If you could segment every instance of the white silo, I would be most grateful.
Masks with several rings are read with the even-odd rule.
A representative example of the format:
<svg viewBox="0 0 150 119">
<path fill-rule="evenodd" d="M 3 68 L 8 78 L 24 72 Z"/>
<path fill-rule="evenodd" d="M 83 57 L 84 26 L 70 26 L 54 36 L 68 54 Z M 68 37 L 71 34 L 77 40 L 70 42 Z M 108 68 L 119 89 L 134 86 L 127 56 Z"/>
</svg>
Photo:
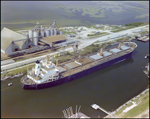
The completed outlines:
<svg viewBox="0 0 150 119">
<path fill-rule="evenodd" d="M 52 30 L 54 31 L 53 35 L 57 35 L 57 30 L 56 29 Z"/>
<path fill-rule="evenodd" d="M 29 31 L 29 39 L 32 41 L 33 41 L 32 37 L 33 39 L 33 30 L 31 28 Z M 31 39 L 30 39 L 30 38 L 31 38 Z"/>
<path fill-rule="evenodd" d="M 34 45 L 36 45 L 37 47 L 38 43 L 39 32 L 40 31 L 36 30 L 34 32 L 34 40 L 33 41 Z"/>
<path fill-rule="evenodd" d="M 55 30 L 51 29 L 51 36 L 54 35 L 54 31 Z"/>
<path fill-rule="evenodd" d="M 51 30 L 49 28 L 49 36 L 51 36 Z"/>
<path fill-rule="evenodd" d="M 41 36 L 44 37 L 45 37 L 44 29 L 41 29 Z"/>
<path fill-rule="evenodd" d="M 49 35 L 49 30 L 45 30 L 46 36 L 47 38 Z"/>
</svg>

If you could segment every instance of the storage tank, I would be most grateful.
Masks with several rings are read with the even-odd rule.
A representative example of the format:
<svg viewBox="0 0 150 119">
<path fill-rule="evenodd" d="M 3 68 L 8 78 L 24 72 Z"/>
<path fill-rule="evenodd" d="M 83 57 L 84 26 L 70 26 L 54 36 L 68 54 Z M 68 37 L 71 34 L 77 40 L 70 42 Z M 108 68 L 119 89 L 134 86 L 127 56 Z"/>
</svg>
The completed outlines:
<svg viewBox="0 0 150 119">
<path fill-rule="evenodd" d="M 55 28 L 54 31 L 53 35 L 57 35 L 57 30 Z"/>
<path fill-rule="evenodd" d="M 34 37 L 37 37 L 35 38 L 34 38 L 33 42 L 36 47 L 38 44 L 39 31 L 37 30 L 35 30 L 34 33 Z"/>
<path fill-rule="evenodd" d="M 47 38 L 49 35 L 49 30 L 45 30 L 46 36 Z"/>
<path fill-rule="evenodd" d="M 63 31 L 60 31 L 60 34 L 63 34 Z"/>
<path fill-rule="evenodd" d="M 45 32 L 44 29 L 41 29 L 41 36 L 44 37 L 45 37 L 45 33 L 43 32 Z"/>
<path fill-rule="evenodd" d="M 55 30 L 51 29 L 51 36 L 54 35 L 54 31 Z"/>
<path fill-rule="evenodd" d="M 29 39 L 32 41 L 33 41 L 32 37 L 33 39 L 33 30 L 31 28 L 29 31 Z M 31 38 L 31 39 L 30 39 L 30 38 Z"/>
<path fill-rule="evenodd" d="M 49 30 L 49 36 L 51 36 L 51 30 Z"/>
</svg>

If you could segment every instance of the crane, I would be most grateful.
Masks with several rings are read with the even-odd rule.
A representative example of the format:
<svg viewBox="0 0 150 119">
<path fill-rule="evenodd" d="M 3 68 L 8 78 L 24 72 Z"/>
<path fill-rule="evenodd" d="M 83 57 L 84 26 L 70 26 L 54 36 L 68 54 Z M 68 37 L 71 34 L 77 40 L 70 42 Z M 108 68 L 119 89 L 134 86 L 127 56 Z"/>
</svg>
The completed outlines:
<svg viewBox="0 0 150 119">
<path fill-rule="evenodd" d="M 47 65 L 48 63 L 48 54 L 46 57 Z"/>
<path fill-rule="evenodd" d="M 28 64 L 27 67 L 27 76 L 29 74 L 28 69 Z"/>
<path fill-rule="evenodd" d="M 77 42 L 73 45 L 72 46 L 72 47 L 74 51 L 74 56 L 76 59 L 76 56 L 78 48 L 78 43 Z"/>
<path fill-rule="evenodd" d="M 121 43 L 125 41 L 126 35 L 129 33 L 127 33 L 122 41 L 119 43 L 118 48 L 119 50 L 121 47 Z"/>
<path fill-rule="evenodd" d="M 56 65 L 55 65 L 57 69 L 58 65 L 58 59 L 56 59 Z"/>
<path fill-rule="evenodd" d="M 105 50 L 105 48 L 110 37 L 108 37 L 108 38 L 102 47 L 100 51 L 100 54 L 102 57 L 103 53 L 102 55 L 104 48 Z"/>
</svg>

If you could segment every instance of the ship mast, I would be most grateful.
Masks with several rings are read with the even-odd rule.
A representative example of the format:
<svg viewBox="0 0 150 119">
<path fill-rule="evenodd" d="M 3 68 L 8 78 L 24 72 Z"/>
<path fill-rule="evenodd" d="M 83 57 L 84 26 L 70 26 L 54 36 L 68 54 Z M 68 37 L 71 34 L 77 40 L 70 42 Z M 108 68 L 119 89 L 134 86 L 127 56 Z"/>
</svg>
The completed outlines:
<svg viewBox="0 0 150 119">
<path fill-rule="evenodd" d="M 119 50 L 121 47 L 122 42 L 124 42 L 125 39 L 127 34 L 129 33 L 127 33 L 124 38 L 119 44 L 118 47 Z"/>
<path fill-rule="evenodd" d="M 56 59 L 56 67 L 58 67 L 58 59 Z"/>
<path fill-rule="evenodd" d="M 48 65 L 48 54 L 46 57 L 47 63 Z"/>
<path fill-rule="evenodd" d="M 104 48 L 105 50 L 105 48 L 110 37 L 108 37 L 108 38 L 102 47 L 100 51 L 100 54 L 102 57 L 103 53 L 102 55 Z"/>
<path fill-rule="evenodd" d="M 29 74 L 28 71 L 28 64 L 27 67 L 27 76 Z"/>
</svg>

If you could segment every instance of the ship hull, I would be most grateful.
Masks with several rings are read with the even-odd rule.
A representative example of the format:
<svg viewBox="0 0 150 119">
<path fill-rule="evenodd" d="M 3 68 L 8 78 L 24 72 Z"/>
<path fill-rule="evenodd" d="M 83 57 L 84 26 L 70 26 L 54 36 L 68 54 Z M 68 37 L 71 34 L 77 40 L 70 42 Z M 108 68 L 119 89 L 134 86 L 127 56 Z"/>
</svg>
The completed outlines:
<svg viewBox="0 0 150 119">
<path fill-rule="evenodd" d="M 133 51 L 125 55 L 119 57 L 115 59 L 113 59 L 102 64 L 101 64 L 94 66 L 93 66 L 90 68 L 77 73 L 69 76 L 67 77 L 59 78 L 61 79 L 51 82 L 50 82 L 39 84 L 28 85 L 21 82 L 22 88 L 25 89 L 40 89 L 52 87 L 68 82 L 82 77 L 84 76 L 92 73 L 107 67 L 114 64 L 118 63 L 131 57 L 132 55 L 132 53 Z"/>
</svg>

